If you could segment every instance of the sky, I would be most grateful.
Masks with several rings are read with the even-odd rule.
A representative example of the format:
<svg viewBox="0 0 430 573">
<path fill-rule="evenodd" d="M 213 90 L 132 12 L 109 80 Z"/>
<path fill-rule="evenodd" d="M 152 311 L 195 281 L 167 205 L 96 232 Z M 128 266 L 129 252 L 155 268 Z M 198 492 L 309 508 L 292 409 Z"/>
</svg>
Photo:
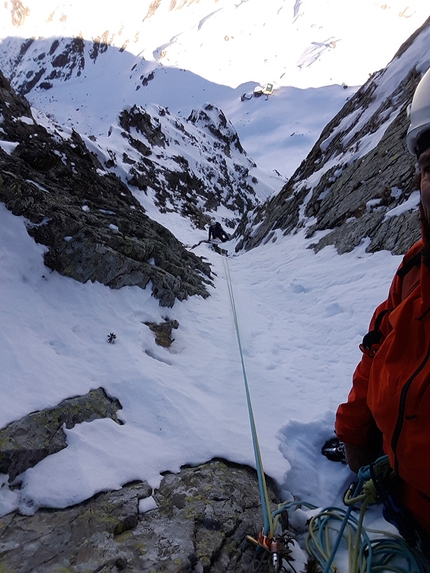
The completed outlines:
<svg viewBox="0 0 430 573">
<path fill-rule="evenodd" d="M 27 235 L 24 218 L 11 215 L 0 203 L 0 352 L 2 399 L 0 406 L 0 428 L 30 412 L 53 406 L 65 398 L 83 394 L 100 386 L 121 401 L 121 426 L 108 419 L 79 424 L 66 431 L 68 447 L 21 474 L 22 488 L 9 490 L 6 476 L 0 476 L 0 515 L 18 508 L 27 515 L 42 507 L 64 507 L 78 503 L 103 490 L 116 489 L 135 479 L 147 480 L 156 489 L 165 471 L 178 472 L 183 464 L 199 464 L 216 457 L 255 466 L 239 350 L 228 291 L 227 274 L 231 276 L 244 359 L 265 472 L 275 479 L 283 496 L 292 495 L 321 507 L 341 504 L 341 496 L 354 477 L 345 465 L 330 462 L 319 453 L 324 441 L 333 436 L 335 409 L 347 397 L 353 371 L 360 357 L 359 346 L 375 306 L 384 299 L 401 258 L 386 252 L 367 254 L 365 241 L 351 253 L 339 256 L 332 246 L 314 254 L 303 231 L 289 237 L 277 232 L 271 241 L 249 252 L 234 253 L 234 242 L 223 244 L 230 254 L 224 259 L 203 242 L 193 251 L 209 261 L 216 277 L 208 299 L 196 297 L 175 304 L 172 309 L 161 308 L 149 291 L 130 286 L 115 291 L 97 283 L 81 284 L 47 269 L 43 263 L 44 248 Z M 403 3 L 393 2 L 384 10 L 379 2 L 364 2 L 366 14 L 380 14 L 380 27 L 389 15 L 389 25 L 402 30 L 397 41 L 387 29 L 388 59 L 380 63 L 368 45 L 362 26 L 351 27 L 338 2 L 323 2 L 338 18 L 317 12 L 324 30 L 311 37 L 341 38 L 361 54 L 360 69 L 350 70 L 328 53 L 310 66 L 303 81 L 300 70 L 281 81 L 278 96 L 242 102 L 250 107 L 243 113 L 236 83 L 261 81 L 245 68 L 239 76 L 240 53 L 224 74 L 208 65 L 205 80 L 206 100 L 216 99 L 239 131 L 245 148 L 271 174 L 274 168 L 272 148 L 279 172 L 288 177 L 305 157 L 304 147 L 285 155 L 282 106 L 301 111 L 285 122 L 289 129 L 309 134 L 309 148 L 316 140 L 329 115 L 339 109 L 346 96 L 341 80 L 359 84 L 367 73 L 384 66 L 410 32 L 413 16 L 400 16 Z M 106 133 L 123 95 L 106 99 L 102 114 L 95 114 L 99 87 L 94 76 L 94 89 L 75 81 L 52 92 L 55 120 Z M 199 231 L 176 214 L 160 215 L 153 206 L 149 213 L 189 246 L 206 238 L 206 231 Z M 175 318 L 179 323 L 170 349 L 159 347 L 144 321 L 158 322 Z M 202 78 L 202 68 L 184 47 L 185 40 L 173 44 L 171 60 Z M 272 2 L 280 14 L 282 5 L 304 9 L 302 19 L 312 29 L 306 15 L 323 3 L 316 2 Z M 171 89 L 168 95 L 176 111 L 185 110 L 182 91 Z M 74 99 L 86 103 L 76 117 L 70 115 L 72 91 Z M 47 112 L 49 102 L 35 95 L 31 104 Z M 258 49 L 250 42 L 247 61 L 252 57 L 260 62 Z M 409 7 L 421 25 L 419 1 Z M 200 29 L 194 25 L 188 33 L 193 42 Z M 146 46 L 147 52 L 162 44 L 159 38 Z M 113 331 L 117 337 L 114 344 L 107 344 L 107 335 Z M 264 131 L 261 124 L 269 123 L 280 128 Z M 228 13 L 227 2 L 219 2 L 219 11 Z M 372 513 L 370 519 L 380 522 L 380 515 Z M 375 17 L 365 23 L 376 27 Z"/>
</svg>

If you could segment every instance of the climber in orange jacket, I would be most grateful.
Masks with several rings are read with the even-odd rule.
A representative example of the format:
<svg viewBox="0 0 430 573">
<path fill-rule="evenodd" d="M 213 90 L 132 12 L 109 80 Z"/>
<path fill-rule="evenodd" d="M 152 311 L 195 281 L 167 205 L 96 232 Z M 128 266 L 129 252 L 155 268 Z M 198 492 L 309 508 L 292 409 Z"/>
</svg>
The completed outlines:
<svg viewBox="0 0 430 573">
<path fill-rule="evenodd" d="M 410 125 L 407 135 L 407 147 L 418 159 L 420 187 L 422 240 L 415 244 L 405 256 L 392 282 L 387 299 L 376 310 L 371 321 L 369 331 L 360 347 L 364 354 L 353 375 L 353 384 L 346 403 L 341 404 L 337 410 L 335 428 L 337 436 L 345 445 L 345 454 L 351 469 L 356 472 L 362 466 L 370 463 L 383 453 L 388 455 L 389 464 L 396 474 L 398 498 L 405 510 L 424 531 L 430 536 L 430 70 L 423 77 L 415 92 L 410 110 Z"/>
</svg>

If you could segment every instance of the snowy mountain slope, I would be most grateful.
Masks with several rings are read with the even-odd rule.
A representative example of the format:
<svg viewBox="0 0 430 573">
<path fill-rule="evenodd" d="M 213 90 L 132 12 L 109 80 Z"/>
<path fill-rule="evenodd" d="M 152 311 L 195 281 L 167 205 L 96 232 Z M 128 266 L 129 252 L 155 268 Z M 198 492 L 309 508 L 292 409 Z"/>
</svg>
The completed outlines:
<svg viewBox="0 0 430 573">
<path fill-rule="evenodd" d="M 29 104 L 13 91 L 4 76 L 0 72 L 0 119 L 1 123 L 0 156 L 0 198 L 14 215 L 25 216 L 27 232 L 37 242 L 47 246 L 43 261 L 49 268 L 81 282 L 97 281 L 112 288 L 127 286 L 149 287 L 162 306 L 173 306 L 175 298 L 182 299 L 195 294 L 209 296 L 203 285 L 211 275 L 210 266 L 184 248 L 183 244 L 168 230 L 148 217 L 128 187 L 117 177 L 103 169 L 96 156 L 90 153 L 77 133 L 57 128 L 51 124 L 42 125 L 34 119 Z M 151 136 L 161 139 L 161 132 L 156 129 Z"/>
<path fill-rule="evenodd" d="M 53 115 L 59 123 L 68 125 L 84 135 L 106 134 L 124 106 L 154 104 L 169 108 L 171 113 L 187 117 L 192 109 L 211 103 L 222 109 L 237 130 L 243 145 L 257 165 L 273 175 L 277 171 L 288 178 L 310 150 L 315 140 L 312 136 L 326 125 L 357 87 L 344 90 L 339 86 L 360 86 L 372 72 L 385 66 L 403 41 L 424 21 L 429 13 L 421 1 L 406 4 L 401 0 L 388 4 L 371 0 L 357 3 L 340 0 L 274 0 L 267 5 L 258 1 L 208 0 L 204 2 L 172 2 L 168 0 L 104 4 L 95 0 L 70 4 L 46 0 L 42 2 L 4 2 L 1 7 L 1 26 L 0 67 L 16 89 L 31 90 L 30 101 L 37 108 Z M 269 82 L 275 85 L 275 93 L 271 98 L 240 102 L 241 95 Z M 296 94 L 290 87 L 304 90 L 298 107 Z M 283 183 L 275 178 L 271 186 L 277 190 Z"/>
<path fill-rule="evenodd" d="M 122 110 L 117 123 L 110 126 L 107 136 L 92 137 L 86 138 L 88 148 L 95 153 L 106 170 L 114 173 L 127 183 L 146 210 L 154 214 L 154 204 L 160 213 L 173 212 L 190 219 L 191 223 L 198 229 L 204 229 L 209 223 L 211 214 L 216 214 L 229 228 L 234 228 L 245 212 L 254 207 L 273 192 L 269 178 L 248 156 L 242 147 L 236 132 L 221 111 L 208 103 L 204 108 L 195 111 L 186 119 L 174 116 L 165 108 L 158 106 L 135 106 Z"/>
<path fill-rule="evenodd" d="M 232 2 L 228 0 L 209 0 L 205 2 L 160 0 L 136 2 L 129 0 L 122 4 L 113 3 L 108 6 L 99 0 L 75 2 L 71 5 L 57 0 L 46 0 L 42 3 L 31 0 L 25 2 L 5 2 L 2 6 L 3 37 L 39 38 L 72 37 L 93 41 L 100 48 L 109 45 L 143 58 L 155 67 L 159 61 L 166 67 L 186 69 L 214 83 L 235 87 L 248 81 L 305 87 L 335 83 L 361 84 L 373 69 L 383 67 L 399 44 L 421 25 L 428 13 L 421 2 L 406 2 L 394 0 L 388 4 L 370 0 L 357 3 L 338 0 L 275 0 L 264 6 L 255 0 Z M 368 38 L 381 38 L 389 28 L 392 39 L 379 43 L 377 53 Z M 355 58 L 354 65 L 345 65 L 360 44 L 362 58 Z M 291 77 L 300 78 L 299 83 L 291 82 Z M 330 63 L 322 65 L 325 57 Z"/>
<path fill-rule="evenodd" d="M 209 215 L 222 207 L 218 215 L 230 228 L 234 228 L 246 209 L 253 207 L 273 192 L 285 180 L 277 175 L 271 175 L 258 168 L 248 156 L 241 145 L 236 132 L 221 110 L 216 111 L 211 104 L 206 104 L 200 109 L 194 109 L 188 118 L 172 115 L 169 110 L 159 105 L 127 106 L 113 109 L 105 97 L 106 114 L 100 117 L 100 103 L 96 98 L 91 106 L 87 106 L 81 92 L 87 89 L 87 84 L 77 86 L 72 79 L 76 90 L 72 99 L 77 114 L 83 124 L 87 117 L 90 124 L 95 120 L 100 124 L 94 132 L 95 125 L 87 125 L 83 135 L 89 149 L 97 154 L 105 169 L 115 173 L 133 188 L 146 209 L 153 209 L 155 203 L 161 212 L 172 210 L 189 217 L 193 226 L 202 229 L 209 223 Z M 59 41 L 60 50 L 62 44 L 64 59 L 60 57 L 61 65 L 57 67 L 59 77 L 64 81 L 73 73 L 80 73 L 77 53 Z M 98 81 L 100 69 L 89 83 L 97 83 L 97 90 L 104 89 L 108 93 L 112 92 L 111 86 Z M 140 116 L 140 127 L 131 134 L 129 124 L 130 108 L 135 117 L 134 124 Z M 49 105 L 47 115 L 59 123 L 53 106 Z M 68 127 L 76 130 L 75 121 L 69 120 Z M 124 105 L 124 95 L 119 92 L 120 98 L 117 103 Z M 81 44 L 85 53 L 89 48 L 87 44 Z"/>
<path fill-rule="evenodd" d="M 4 513 L 18 507 L 29 514 L 41 506 L 62 507 L 81 501 L 101 490 L 120 487 L 129 480 L 146 479 L 156 487 L 164 471 L 177 471 L 183 463 L 195 464 L 219 455 L 239 463 L 254 464 L 240 365 L 223 260 L 204 243 L 192 250 L 212 264 L 215 280 L 208 299 L 193 297 L 175 304 L 171 310 L 161 309 L 148 290 L 128 286 L 115 292 L 98 283 L 80 283 L 48 271 L 41 261 L 45 250 L 28 236 L 24 220 L 1 208 L 0 213 L 0 288 L 2 389 L 1 426 L 34 410 L 55 404 L 62 399 L 101 386 L 122 402 L 122 427 L 106 419 L 79 425 L 68 431 L 68 447 L 25 472 L 11 490 L 4 475 L 0 495 Z M 334 411 L 348 393 L 351 373 L 360 355 L 358 345 L 366 331 L 371 311 L 384 297 L 399 259 L 386 252 L 365 253 L 367 242 L 341 257 L 330 247 L 315 253 L 307 248 L 311 242 L 300 228 L 295 235 L 285 236 L 276 229 L 268 242 L 250 252 L 233 255 L 234 243 L 226 244 L 236 300 L 241 335 L 265 470 L 274 477 L 282 491 L 322 505 L 338 504 L 346 482 L 352 478 L 346 467 L 331 464 L 320 455 L 320 446 L 332 432 Z M 113 66 L 107 56 L 114 53 L 120 60 L 125 52 L 104 50 L 105 65 L 98 69 L 101 56 L 82 69 L 91 71 L 91 81 L 86 83 L 81 75 L 64 81 L 59 77 L 47 91 L 36 88 L 27 93 L 33 105 L 60 121 L 64 115 L 64 129 L 85 126 L 81 131 L 89 147 L 101 157 L 109 157 L 108 132 L 119 141 L 118 117 L 123 109 L 154 102 L 138 102 L 118 94 L 119 74 L 107 82 Z M 320 131 L 337 90 L 344 100 L 348 92 L 338 85 L 319 92 L 321 99 L 311 99 L 311 111 L 302 112 L 313 119 L 307 126 L 310 142 L 317 141 Z M 167 211 L 162 214 L 148 202 L 147 206 L 185 243 L 206 236 L 178 213 Z M 180 322 L 170 351 L 158 347 L 145 321 L 161 322 L 167 318 Z M 244 123 L 251 107 L 254 120 L 262 103 L 278 115 L 282 108 L 275 96 L 241 102 L 237 91 L 230 103 Z M 130 168 L 122 149 L 135 161 L 135 150 L 127 136 L 146 144 L 133 127 L 118 149 L 113 145 L 115 164 L 111 168 L 128 176 Z M 320 60 L 307 51 L 308 77 L 341 46 L 322 30 L 330 44 L 316 47 Z M 169 98 L 178 97 L 178 107 L 168 106 L 172 115 L 184 116 L 181 83 L 170 84 Z M 291 109 L 300 108 L 308 91 L 294 89 L 278 90 L 291 98 Z M 304 21 L 303 9 L 316 3 L 287 3 L 296 22 Z M 277 132 L 272 140 L 266 132 L 268 142 L 259 153 L 266 158 L 282 138 Z M 167 126 L 170 120 L 149 108 L 149 123 L 157 130 L 157 120 Z M 1 61 L 11 64 L 5 48 L 23 45 L 15 40 L 3 44 Z M 18 69 L 33 74 L 38 69 L 23 58 Z M 53 10 L 52 22 L 67 21 L 66 14 Z M 267 120 L 268 127 L 285 123 L 283 115 Z M 247 122 L 248 139 L 261 137 L 261 125 L 255 133 Z M 290 169 L 295 167 L 299 152 L 285 157 Z M 192 2 L 174 6 L 200 9 L 207 4 Z M 105 343 L 109 331 L 118 334 L 115 345 Z M 258 5 L 250 1 L 235 3 L 236 9 Z M 374 2 L 367 8 L 393 14 Z M 341 3 L 326 2 L 318 6 L 341 8 Z M 171 71 L 171 78 L 179 78 L 187 72 Z M 182 127 L 195 134 L 195 127 L 184 122 Z M 4 143 L 4 153 L 11 153 L 14 146 Z M 144 93 L 133 85 L 126 93 Z M 38 121 L 45 122 L 41 111 L 34 112 Z M 201 132 L 210 138 L 209 122 Z M 395 22 L 410 22 L 396 13 Z M 185 146 L 191 156 L 194 151 L 189 141 Z M 204 101 L 215 101 L 206 91 Z M 359 3 L 364 15 L 372 14 Z M 210 8 L 228 5 L 214 2 Z M 75 23 L 87 23 L 75 16 Z M 241 155 L 246 166 L 250 158 Z M 161 78 L 164 68 L 156 68 Z"/>
<path fill-rule="evenodd" d="M 385 69 L 374 74 L 357 92 L 325 128 L 311 152 L 279 194 L 273 197 L 257 210 L 250 223 L 241 246 L 252 247 L 267 239 L 275 228 L 290 233 L 294 228 L 306 226 L 309 238 L 317 231 L 325 231 L 325 236 L 315 243 L 315 248 L 321 248 L 328 244 L 335 244 L 339 252 L 350 250 L 359 244 L 364 237 L 370 237 L 369 251 L 384 248 L 403 254 L 419 236 L 416 214 L 418 201 L 415 173 L 415 159 L 406 150 L 405 137 L 408 126 L 407 107 L 410 103 L 416 86 L 423 73 L 430 67 L 430 18 L 399 50 Z"/>
</svg>

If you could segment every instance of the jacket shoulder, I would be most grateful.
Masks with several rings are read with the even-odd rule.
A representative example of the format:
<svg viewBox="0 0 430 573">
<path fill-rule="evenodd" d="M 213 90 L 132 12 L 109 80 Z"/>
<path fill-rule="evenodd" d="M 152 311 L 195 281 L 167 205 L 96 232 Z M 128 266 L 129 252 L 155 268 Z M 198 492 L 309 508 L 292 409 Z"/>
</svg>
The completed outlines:
<svg viewBox="0 0 430 573">
<path fill-rule="evenodd" d="M 412 268 L 416 266 L 419 267 L 421 263 L 421 254 L 424 247 L 423 241 L 419 240 L 410 248 L 404 256 L 402 261 L 397 271 L 397 275 L 401 277 L 405 276 Z"/>
<path fill-rule="evenodd" d="M 403 260 L 408 259 L 422 251 L 424 247 L 424 243 L 422 239 L 421 239 L 415 243 L 406 253 Z"/>
</svg>

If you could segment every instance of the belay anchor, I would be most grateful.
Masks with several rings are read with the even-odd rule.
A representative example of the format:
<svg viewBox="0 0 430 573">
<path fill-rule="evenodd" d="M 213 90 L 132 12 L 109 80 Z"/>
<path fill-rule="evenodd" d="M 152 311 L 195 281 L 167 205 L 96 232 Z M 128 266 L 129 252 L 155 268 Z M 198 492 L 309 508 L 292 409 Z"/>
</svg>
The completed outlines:
<svg viewBox="0 0 430 573">
<path fill-rule="evenodd" d="M 270 573 L 280 573 L 283 568 L 283 560 L 291 563 L 292 559 L 292 552 L 288 545 L 293 542 L 292 538 L 287 534 L 274 537 L 264 535 L 262 530 L 256 540 L 251 536 L 247 535 L 246 539 L 256 547 L 256 555 L 254 559 L 254 571 L 259 571 L 262 567 L 268 557 L 268 564 Z"/>
</svg>

